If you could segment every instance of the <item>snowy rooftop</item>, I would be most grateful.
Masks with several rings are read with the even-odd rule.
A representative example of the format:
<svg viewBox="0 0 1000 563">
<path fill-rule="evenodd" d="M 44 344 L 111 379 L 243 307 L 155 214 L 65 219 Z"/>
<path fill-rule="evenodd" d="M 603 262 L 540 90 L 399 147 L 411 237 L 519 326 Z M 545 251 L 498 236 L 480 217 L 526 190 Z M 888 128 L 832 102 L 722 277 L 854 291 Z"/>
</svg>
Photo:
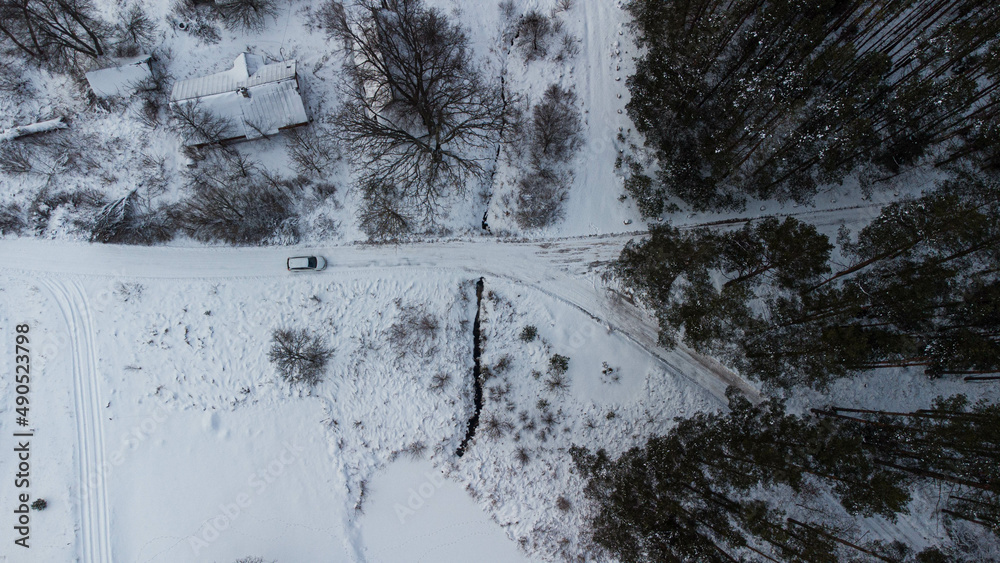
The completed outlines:
<svg viewBox="0 0 1000 563">
<path fill-rule="evenodd" d="M 86 73 L 86 77 L 92 89 L 98 97 L 105 98 L 133 93 L 141 82 L 152 77 L 149 60 L 151 56 L 147 54 L 119 60 L 120 65 L 107 68 L 95 70 Z"/>
<path fill-rule="evenodd" d="M 289 60 L 265 65 L 262 56 L 246 53 L 242 53 L 235 59 L 233 68 L 216 74 L 176 82 L 173 87 L 171 97 L 172 102 L 204 97 L 227 92 L 236 92 L 240 87 L 251 88 L 268 83 L 291 79 L 296 76 L 296 60 Z"/>
<path fill-rule="evenodd" d="M 265 65 L 262 57 L 247 53 L 242 53 L 235 59 L 233 68 L 223 72 L 174 83 L 170 102 L 183 104 L 196 102 L 214 114 L 228 119 L 237 129 L 235 137 L 257 138 L 263 135 L 277 133 L 279 129 L 308 123 L 308 119 L 298 88 L 295 59 Z"/>
</svg>

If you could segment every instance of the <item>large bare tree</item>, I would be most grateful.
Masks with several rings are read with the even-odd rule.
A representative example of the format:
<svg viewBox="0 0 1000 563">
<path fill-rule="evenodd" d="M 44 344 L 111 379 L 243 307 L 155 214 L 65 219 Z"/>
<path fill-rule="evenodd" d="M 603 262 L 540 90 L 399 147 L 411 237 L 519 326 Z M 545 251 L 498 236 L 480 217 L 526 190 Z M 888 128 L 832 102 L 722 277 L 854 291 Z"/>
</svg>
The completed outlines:
<svg viewBox="0 0 1000 563">
<path fill-rule="evenodd" d="M 391 188 L 417 214 L 432 219 L 441 196 L 463 191 L 469 178 L 481 174 L 489 157 L 486 147 L 498 142 L 504 119 L 501 85 L 486 81 L 474 63 L 467 37 L 458 25 L 451 23 L 441 11 L 424 7 L 420 0 L 360 0 L 348 8 L 335 1 L 324 8 L 324 19 L 330 33 L 342 40 L 347 49 L 349 74 L 348 99 L 337 117 L 343 139 L 361 172 L 361 185 L 383 185 Z"/>
<path fill-rule="evenodd" d="M 111 32 L 109 26 L 94 15 L 94 9 L 89 0 L 0 0 L 0 42 L 31 59 L 45 63 L 60 63 L 73 62 L 81 55 L 92 59 L 105 55 L 103 38 Z"/>
</svg>

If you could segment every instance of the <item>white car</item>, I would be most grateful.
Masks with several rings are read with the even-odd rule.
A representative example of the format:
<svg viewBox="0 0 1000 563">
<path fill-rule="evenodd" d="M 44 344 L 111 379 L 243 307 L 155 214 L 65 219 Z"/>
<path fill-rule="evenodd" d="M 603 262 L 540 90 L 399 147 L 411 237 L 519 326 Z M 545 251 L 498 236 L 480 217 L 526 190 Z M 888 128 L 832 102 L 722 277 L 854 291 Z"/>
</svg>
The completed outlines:
<svg viewBox="0 0 1000 563">
<path fill-rule="evenodd" d="M 311 271 L 319 271 L 324 269 L 327 264 L 325 259 L 320 256 L 302 256 L 298 257 L 292 257 L 288 258 L 286 263 L 288 271 L 292 272 Z"/>
</svg>

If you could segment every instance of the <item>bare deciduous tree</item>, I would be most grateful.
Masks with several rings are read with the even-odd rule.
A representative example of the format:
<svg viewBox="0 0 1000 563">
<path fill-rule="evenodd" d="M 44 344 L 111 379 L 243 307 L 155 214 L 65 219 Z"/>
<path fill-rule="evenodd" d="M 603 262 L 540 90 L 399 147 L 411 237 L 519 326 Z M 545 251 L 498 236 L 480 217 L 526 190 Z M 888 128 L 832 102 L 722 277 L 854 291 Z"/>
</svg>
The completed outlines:
<svg viewBox="0 0 1000 563">
<path fill-rule="evenodd" d="M 293 200 L 286 186 L 265 174 L 254 162 L 235 152 L 219 152 L 203 162 L 189 178 L 193 194 L 181 202 L 175 210 L 176 220 L 180 228 L 196 239 L 207 241 L 221 240 L 233 244 L 264 244 L 277 237 L 293 240 L 297 238 L 296 216 L 293 209 Z"/>
<path fill-rule="evenodd" d="M 156 39 L 156 25 L 139 4 L 133 4 L 120 13 L 118 22 L 115 27 L 116 46 L 121 56 L 133 56 L 142 50 L 149 49 Z"/>
<path fill-rule="evenodd" d="M 468 178 L 481 174 L 489 156 L 484 149 L 497 141 L 503 124 L 503 101 L 499 85 L 487 82 L 473 64 L 466 34 L 439 10 L 425 8 L 420 0 L 360 0 L 352 11 L 336 3 L 322 10 L 326 28 L 346 45 L 351 82 L 347 102 L 336 118 L 345 142 L 362 173 L 362 183 L 393 187 L 409 207 L 430 217 L 441 195 L 463 191 Z"/>
<path fill-rule="evenodd" d="M 292 385 L 303 384 L 312 387 L 321 381 L 326 363 L 333 354 L 333 350 L 329 348 L 322 338 L 317 335 L 311 335 L 304 329 L 276 329 L 272 334 L 272 346 L 269 352 L 268 357 L 282 378 Z"/>
<path fill-rule="evenodd" d="M 363 192 L 363 201 L 358 216 L 359 227 L 367 234 L 370 240 L 381 242 L 397 240 L 411 232 L 414 220 L 401 199 L 395 187 L 370 183 L 362 188 Z"/>
<path fill-rule="evenodd" d="M 31 59 L 44 63 L 57 64 L 74 63 L 80 55 L 94 60 L 105 54 L 103 38 L 108 35 L 108 25 L 95 16 L 93 6 L 89 0 L 0 0 L 0 41 Z"/>
<path fill-rule="evenodd" d="M 293 166 L 298 174 L 319 180 L 325 180 L 332 175 L 334 167 L 341 159 L 340 151 L 332 135 L 324 130 L 318 130 L 314 125 L 304 129 L 298 128 L 289 130 L 286 134 L 287 142 L 287 152 Z"/>
<path fill-rule="evenodd" d="M 245 32 L 258 32 L 263 30 L 269 18 L 274 19 L 279 13 L 276 0 L 216 0 L 215 7 L 226 26 L 231 30 L 241 30 Z"/>
<path fill-rule="evenodd" d="M 205 146 L 214 145 L 219 145 L 225 140 L 236 136 L 235 129 L 235 124 L 225 117 L 217 115 L 204 108 L 197 102 L 172 105 L 172 112 L 177 130 L 183 138 L 185 145 Z"/>
<path fill-rule="evenodd" d="M 544 58 L 547 54 L 550 40 L 553 33 L 553 25 L 550 18 L 538 10 L 532 10 L 520 18 L 516 31 L 516 44 L 527 61 Z"/>
</svg>

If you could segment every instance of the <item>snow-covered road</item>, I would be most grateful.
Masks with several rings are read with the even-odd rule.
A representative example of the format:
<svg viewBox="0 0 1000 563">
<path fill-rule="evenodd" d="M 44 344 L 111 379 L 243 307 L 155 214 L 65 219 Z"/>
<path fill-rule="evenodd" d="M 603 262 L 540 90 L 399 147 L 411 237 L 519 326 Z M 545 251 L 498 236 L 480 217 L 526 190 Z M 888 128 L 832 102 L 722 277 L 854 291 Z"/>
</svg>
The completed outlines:
<svg viewBox="0 0 1000 563">
<path fill-rule="evenodd" d="M 191 279 L 224 278 L 268 278 L 290 276 L 284 266 L 287 255 L 319 253 L 327 258 L 329 265 L 325 272 L 304 275 L 334 276 L 342 272 L 370 271 L 375 276 L 382 269 L 446 270 L 466 272 L 473 276 L 498 277 L 532 287 L 583 311 L 610 330 L 619 332 L 662 361 L 671 373 L 690 379 L 723 401 L 726 388 L 733 384 L 753 396 L 758 395 L 751 385 L 716 362 L 685 349 L 665 350 L 656 345 L 657 324 L 654 318 L 607 286 L 601 276 L 601 268 L 616 257 L 625 243 L 641 233 L 571 238 L 539 242 L 508 242 L 492 239 L 386 245 L 353 245 L 324 248 L 283 247 L 237 248 L 225 247 L 132 247 L 20 239 L 0 241 L 3 269 L 44 278 L 77 275 L 123 278 Z"/>
</svg>

